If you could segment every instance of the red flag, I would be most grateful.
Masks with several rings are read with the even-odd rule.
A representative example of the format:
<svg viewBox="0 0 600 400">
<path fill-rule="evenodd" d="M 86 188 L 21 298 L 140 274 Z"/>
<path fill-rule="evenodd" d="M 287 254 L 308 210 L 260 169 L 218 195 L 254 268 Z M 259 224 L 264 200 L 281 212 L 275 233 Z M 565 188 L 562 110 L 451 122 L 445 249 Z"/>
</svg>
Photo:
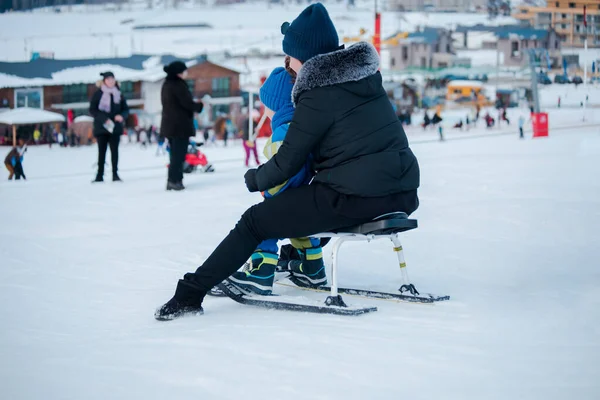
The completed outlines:
<svg viewBox="0 0 600 400">
<path fill-rule="evenodd" d="M 587 22 L 586 9 L 586 5 L 584 5 L 583 8 L 583 23 L 585 28 L 587 29 Z"/>
</svg>

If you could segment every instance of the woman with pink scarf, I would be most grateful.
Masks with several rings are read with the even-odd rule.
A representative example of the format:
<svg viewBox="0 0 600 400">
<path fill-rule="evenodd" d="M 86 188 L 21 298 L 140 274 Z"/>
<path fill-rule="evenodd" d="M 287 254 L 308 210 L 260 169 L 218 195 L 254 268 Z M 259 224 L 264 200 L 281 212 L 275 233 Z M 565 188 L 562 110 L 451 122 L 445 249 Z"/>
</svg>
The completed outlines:
<svg viewBox="0 0 600 400">
<path fill-rule="evenodd" d="M 93 182 L 103 182 L 104 167 L 107 148 L 110 146 L 112 166 L 112 177 L 113 181 L 122 181 L 118 175 L 118 150 L 120 138 L 123 133 L 125 120 L 129 114 L 129 109 L 125 99 L 120 90 L 114 75 L 111 71 L 100 74 L 104 78 L 99 85 L 99 89 L 93 95 L 90 102 L 90 113 L 94 118 L 94 126 L 93 133 L 97 140 L 98 148 L 98 169 L 96 177 Z"/>
</svg>

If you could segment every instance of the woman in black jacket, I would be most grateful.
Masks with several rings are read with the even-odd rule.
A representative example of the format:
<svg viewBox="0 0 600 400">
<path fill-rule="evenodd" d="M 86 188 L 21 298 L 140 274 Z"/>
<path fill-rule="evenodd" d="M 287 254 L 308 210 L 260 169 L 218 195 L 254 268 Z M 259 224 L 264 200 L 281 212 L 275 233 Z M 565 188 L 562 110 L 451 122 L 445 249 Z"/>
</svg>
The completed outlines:
<svg viewBox="0 0 600 400">
<path fill-rule="evenodd" d="M 262 191 L 279 185 L 294 175 L 312 154 L 316 175 L 310 185 L 290 189 L 248 209 L 236 226 L 195 273 L 188 273 L 179 281 L 174 297 L 156 311 L 155 317 L 160 320 L 169 320 L 187 314 L 202 314 L 202 300 L 208 291 L 236 271 L 250 256 L 258 244 L 264 239 L 301 237 L 365 223 L 380 215 L 397 211 L 412 213 L 418 206 L 419 166 L 409 146 L 406 136 L 382 86 L 378 54 L 370 44 L 360 43 L 345 49 L 339 46 L 338 36 L 326 10 L 321 3 L 308 6 L 291 24 L 285 23 L 282 27 L 284 52 L 291 57 L 290 67 L 298 74 L 292 94 L 296 109 L 284 142 L 277 153 L 262 167 L 250 170 L 245 174 L 246 186 L 250 192 Z"/>
<path fill-rule="evenodd" d="M 161 91 L 162 110 L 161 135 L 169 139 L 170 147 L 170 162 L 168 174 L 167 190 L 183 190 L 183 166 L 189 142 L 189 137 L 195 136 L 194 113 L 200 113 L 203 108 L 202 102 L 195 102 L 184 79 L 187 73 L 187 66 L 182 61 L 175 61 L 163 68 L 167 75 Z"/>
<path fill-rule="evenodd" d="M 96 177 L 93 182 L 103 182 L 104 168 L 107 147 L 111 146 L 112 176 L 113 181 L 121 181 L 118 172 L 118 149 L 121 137 L 123 133 L 125 121 L 129 114 L 129 109 L 125 98 L 122 94 L 114 76 L 113 72 L 106 72 L 101 74 L 103 80 L 99 85 L 99 89 L 95 92 L 90 101 L 90 113 L 94 118 L 93 133 L 97 140 L 98 148 L 98 168 Z"/>
</svg>

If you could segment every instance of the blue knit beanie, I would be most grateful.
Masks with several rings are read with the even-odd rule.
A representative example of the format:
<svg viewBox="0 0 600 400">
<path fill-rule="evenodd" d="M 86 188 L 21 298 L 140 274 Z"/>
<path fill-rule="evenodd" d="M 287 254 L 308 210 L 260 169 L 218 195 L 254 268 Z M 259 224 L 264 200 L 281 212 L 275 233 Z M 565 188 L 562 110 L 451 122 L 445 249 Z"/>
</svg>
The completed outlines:
<svg viewBox="0 0 600 400">
<path fill-rule="evenodd" d="M 281 31 L 284 35 L 283 44 L 283 50 L 285 54 L 304 62 L 317 55 L 324 54 L 340 49 L 339 40 L 336 30 L 325 7 L 320 3 L 316 3 L 307 7 L 292 23 L 286 22 L 281 26 Z"/>
<path fill-rule="evenodd" d="M 293 85 L 292 78 L 286 70 L 282 67 L 278 67 L 272 71 L 272 72 L 260 89 L 260 100 L 265 106 L 275 112 L 277 112 L 286 106 L 292 106 L 291 95 Z"/>
</svg>

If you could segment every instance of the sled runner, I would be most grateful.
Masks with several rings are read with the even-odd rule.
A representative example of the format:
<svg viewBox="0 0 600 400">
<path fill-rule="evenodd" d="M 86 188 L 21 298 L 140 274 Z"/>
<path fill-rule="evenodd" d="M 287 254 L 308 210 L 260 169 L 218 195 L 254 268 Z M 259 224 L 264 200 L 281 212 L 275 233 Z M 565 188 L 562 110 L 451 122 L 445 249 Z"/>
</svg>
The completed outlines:
<svg viewBox="0 0 600 400">
<path fill-rule="evenodd" d="M 246 292 L 228 280 L 218 286 L 219 290 L 212 294 L 218 295 L 219 291 L 223 294 L 240 303 L 260 307 L 287 310 L 348 315 L 358 315 L 377 310 L 374 308 L 353 308 L 346 305 L 340 293 L 378 299 L 391 299 L 422 303 L 432 303 L 438 301 L 449 300 L 450 296 L 438 296 L 430 294 L 421 294 L 409 279 L 403 252 L 403 248 L 399 238 L 400 233 L 417 228 L 417 220 L 409 219 L 406 213 L 396 212 L 377 217 L 373 221 L 349 228 L 312 235 L 310 237 L 327 238 L 337 238 L 332 250 L 332 263 L 330 277 L 332 283 L 331 287 L 316 287 L 301 278 L 290 275 L 289 279 L 299 288 L 331 293 L 325 300 L 325 306 L 319 306 L 279 301 L 278 296 L 259 296 Z M 401 285 L 398 293 L 379 292 L 370 290 L 338 287 L 338 256 L 341 246 L 348 241 L 368 241 L 387 238 L 391 240 L 398 258 L 401 275 Z M 290 273 L 283 268 L 278 271 Z"/>
</svg>

